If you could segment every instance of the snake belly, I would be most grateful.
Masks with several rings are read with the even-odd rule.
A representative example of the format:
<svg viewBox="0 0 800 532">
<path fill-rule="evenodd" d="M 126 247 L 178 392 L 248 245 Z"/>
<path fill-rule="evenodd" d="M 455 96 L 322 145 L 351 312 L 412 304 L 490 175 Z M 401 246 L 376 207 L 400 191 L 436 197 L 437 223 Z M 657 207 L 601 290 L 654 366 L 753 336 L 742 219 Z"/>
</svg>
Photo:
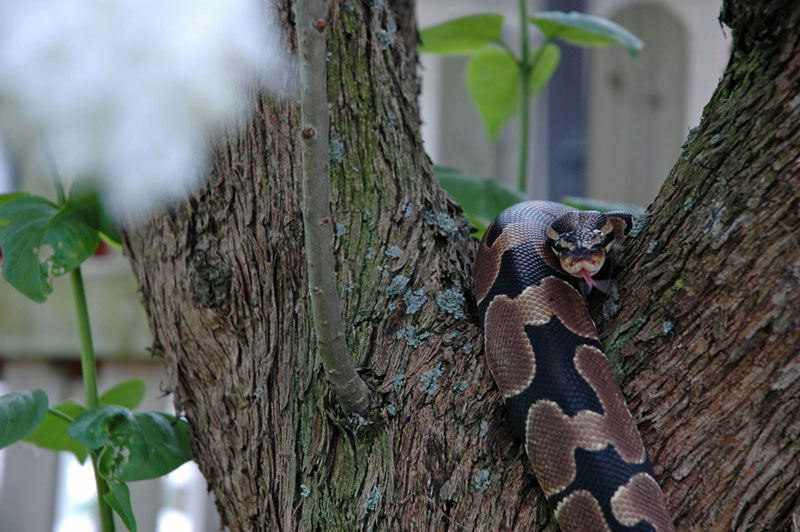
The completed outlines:
<svg viewBox="0 0 800 532">
<path fill-rule="evenodd" d="M 524 437 L 526 453 L 562 531 L 674 531 L 673 524 L 636 427 L 598 338 L 596 328 L 586 307 L 577 278 L 565 272 L 546 238 L 552 222 L 574 209 L 552 202 L 524 202 L 506 209 L 492 223 L 483 237 L 475 264 L 476 292 L 488 363 L 517 431 Z M 631 220 L 620 215 L 594 213 L 620 230 Z"/>
</svg>

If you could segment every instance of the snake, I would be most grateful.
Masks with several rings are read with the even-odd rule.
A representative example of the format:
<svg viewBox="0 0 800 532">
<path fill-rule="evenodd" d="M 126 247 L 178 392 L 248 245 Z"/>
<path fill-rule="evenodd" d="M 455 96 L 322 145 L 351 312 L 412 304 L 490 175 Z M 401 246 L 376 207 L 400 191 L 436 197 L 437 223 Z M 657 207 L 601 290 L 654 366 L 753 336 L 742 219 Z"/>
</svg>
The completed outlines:
<svg viewBox="0 0 800 532">
<path fill-rule="evenodd" d="M 604 351 L 585 301 L 586 292 L 598 287 L 598 280 L 609 270 L 615 241 L 621 241 L 632 229 L 633 216 L 623 212 L 583 211 L 554 202 L 528 201 L 508 207 L 485 230 L 475 262 L 475 291 L 488 365 L 516 430 L 522 438 L 528 460 L 562 531 L 640 531 L 671 532 L 675 530 L 664 496 L 654 474 L 639 433 Z"/>
</svg>

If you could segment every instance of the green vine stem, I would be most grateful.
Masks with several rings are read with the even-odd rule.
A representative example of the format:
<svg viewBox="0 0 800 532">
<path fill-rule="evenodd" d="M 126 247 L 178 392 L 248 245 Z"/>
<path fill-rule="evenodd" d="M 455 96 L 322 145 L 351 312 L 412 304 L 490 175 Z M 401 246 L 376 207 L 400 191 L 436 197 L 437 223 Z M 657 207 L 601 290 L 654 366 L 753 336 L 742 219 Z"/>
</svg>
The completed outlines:
<svg viewBox="0 0 800 532">
<path fill-rule="evenodd" d="M 99 402 L 96 363 L 84 285 L 80 266 L 70 272 L 70 276 L 75 304 L 81 348 L 81 367 L 84 386 L 86 404 L 89 409 L 97 408 Z M 96 452 L 91 454 L 96 485 L 101 527 L 103 532 L 114 532 L 115 528 L 112 509 L 107 503 L 104 497 L 110 491 L 106 482 L 98 473 Z M 57 199 L 57 203 L 60 207 L 67 202 L 64 188 L 51 155 L 48 149 L 48 159 Z"/>
<path fill-rule="evenodd" d="M 520 22 L 521 26 L 520 31 L 521 59 L 518 64 L 520 69 L 520 108 L 521 114 L 518 153 L 518 175 L 517 186 L 519 191 L 526 192 L 527 186 L 527 178 L 529 131 L 530 74 L 535 65 L 529 65 L 527 9 L 526 0 L 519 0 Z"/>
<path fill-rule="evenodd" d="M 74 420 L 74 418 L 60 411 L 55 409 L 56 408 L 49 407 L 48 409 L 48 413 L 52 414 L 52 415 L 65 421 L 70 424 Z"/>
<path fill-rule="evenodd" d="M 521 58 L 517 63 L 520 74 L 520 125 L 518 161 L 518 190 L 524 193 L 527 191 L 527 183 L 528 151 L 530 124 L 530 76 L 536 69 L 547 47 L 551 42 L 554 36 L 547 36 L 532 58 L 529 53 L 527 29 L 528 25 L 526 0 L 520 0 L 521 38 Z"/>
</svg>

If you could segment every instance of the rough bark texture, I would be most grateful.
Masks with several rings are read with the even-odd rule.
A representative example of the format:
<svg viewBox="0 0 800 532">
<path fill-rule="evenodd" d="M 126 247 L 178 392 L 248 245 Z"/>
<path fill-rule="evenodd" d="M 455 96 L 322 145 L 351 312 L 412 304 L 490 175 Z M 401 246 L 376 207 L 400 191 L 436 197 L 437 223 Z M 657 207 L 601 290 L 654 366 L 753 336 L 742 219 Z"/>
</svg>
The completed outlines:
<svg viewBox="0 0 800 532">
<path fill-rule="evenodd" d="M 337 270 L 349 345 L 358 369 L 380 401 L 369 419 L 343 418 L 325 385 L 310 330 L 300 203 L 299 111 L 292 99 L 255 98 L 255 118 L 221 140 L 209 183 L 179 207 L 126 234 L 125 243 L 155 335 L 154 352 L 164 360 L 177 404 L 192 426 L 194 455 L 215 494 L 224 523 L 233 530 L 554 530 L 554 526 L 485 364 L 474 313 L 471 274 L 475 245 L 458 210 L 436 186 L 419 134 L 413 5 L 406 1 L 330 3 L 328 15 L 330 150 Z M 800 183 L 798 7 L 792 3 L 730 2 L 724 14 L 740 41 L 727 74 L 639 235 L 627 251 L 631 266 L 623 274 L 617 313 L 605 330 L 636 417 L 680 530 L 781 530 L 798 514 L 800 369 L 797 302 L 800 298 L 799 205 Z M 289 47 L 295 47 L 290 1 L 276 5 Z M 752 20 L 778 3 L 785 5 L 763 21 L 761 30 Z M 290 88 L 296 72 L 288 70 L 284 84 Z"/>
<path fill-rule="evenodd" d="M 725 74 L 698 127 L 691 131 L 681 156 L 649 212 L 643 229 L 626 252 L 629 268 L 620 279 L 619 312 L 604 328 L 604 344 L 626 378 L 626 393 L 680 529 L 690 530 L 800 530 L 800 289 L 800 6 L 795 2 L 727 2 L 721 20 L 732 28 L 735 49 Z"/>
<path fill-rule="evenodd" d="M 536 521 L 549 522 L 548 512 L 537 509 L 538 488 L 511 429 L 481 355 L 481 343 L 471 299 L 471 267 L 477 243 L 468 238 L 469 225 L 436 184 L 419 133 L 416 31 L 410 2 L 345 2 L 329 7 L 329 100 L 331 104 L 330 154 L 337 265 L 348 342 L 357 367 L 380 401 L 369 419 L 344 419 L 327 389 L 311 336 L 300 205 L 300 112 L 292 102 L 258 98 L 256 117 L 243 133 L 232 132 L 221 143 L 209 184 L 185 205 L 126 235 L 126 244 L 155 336 L 156 353 L 165 360 L 177 404 L 193 428 L 195 457 L 215 494 L 222 519 L 232 530 L 353 530 L 536 529 Z M 284 27 L 291 28 L 292 16 L 287 4 L 279 6 Z M 287 87 L 296 73 L 286 72 Z M 294 48 L 293 29 L 286 37 Z"/>
</svg>

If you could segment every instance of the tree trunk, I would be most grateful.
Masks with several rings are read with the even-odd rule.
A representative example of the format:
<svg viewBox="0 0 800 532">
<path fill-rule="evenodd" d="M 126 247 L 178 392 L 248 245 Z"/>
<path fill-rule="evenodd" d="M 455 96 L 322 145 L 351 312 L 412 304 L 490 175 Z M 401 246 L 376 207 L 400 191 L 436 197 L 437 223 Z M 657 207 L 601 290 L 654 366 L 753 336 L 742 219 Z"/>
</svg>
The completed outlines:
<svg viewBox="0 0 800 532">
<path fill-rule="evenodd" d="M 357 369 L 379 399 L 368 419 L 342 415 L 325 384 L 310 328 L 300 203 L 299 110 L 293 100 L 254 96 L 255 117 L 220 140 L 209 182 L 182 205 L 125 234 L 125 242 L 155 337 L 154 353 L 164 360 L 177 406 L 192 426 L 194 456 L 214 492 L 223 522 L 233 530 L 556 530 L 485 364 L 472 295 L 472 264 L 477 247 L 459 210 L 437 186 L 419 136 L 416 29 L 411 1 L 330 3 L 328 17 L 328 96 L 331 107 L 330 150 L 336 265 L 349 344 Z M 728 3 L 724 15 L 737 37 L 736 52 L 701 124 L 650 212 L 643 229 L 624 253 L 630 265 L 623 273 L 616 316 L 602 326 L 626 393 L 680 529 L 784 529 L 798 513 L 800 375 L 798 302 L 800 293 L 798 126 L 798 7 L 789 2 Z M 292 51 L 296 47 L 290 1 L 274 5 Z M 289 91 L 297 72 L 287 68 L 284 83 Z"/>
<path fill-rule="evenodd" d="M 800 6 L 795 1 L 726 3 L 720 19 L 733 30 L 734 48 L 730 63 L 698 127 L 690 132 L 681 156 L 649 210 L 643 229 L 626 250 L 624 261 L 632 265 L 619 277 L 619 311 L 610 322 L 600 324 L 608 355 L 626 377 L 624 389 L 680 528 L 703 530 L 769 530 L 800 529 L 800 253 Z"/>
</svg>

